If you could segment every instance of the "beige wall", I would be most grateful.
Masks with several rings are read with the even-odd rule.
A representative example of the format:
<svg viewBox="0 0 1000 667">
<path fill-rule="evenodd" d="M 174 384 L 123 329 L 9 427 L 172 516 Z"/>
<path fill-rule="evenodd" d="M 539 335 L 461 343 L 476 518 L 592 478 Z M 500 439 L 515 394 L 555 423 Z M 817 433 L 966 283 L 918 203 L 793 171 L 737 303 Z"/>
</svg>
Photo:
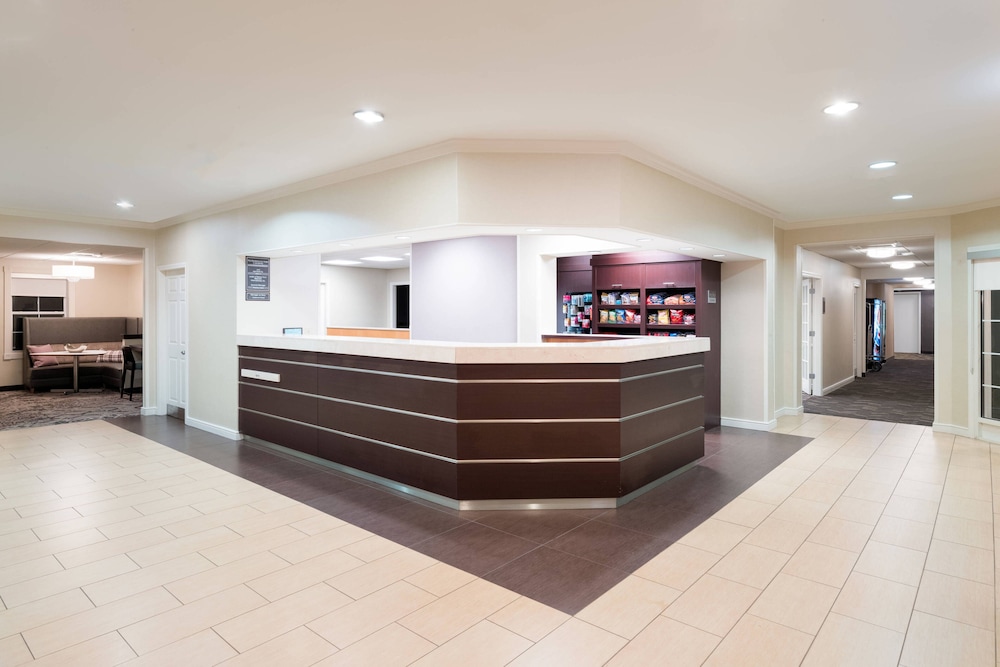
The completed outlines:
<svg viewBox="0 0 1000 667">
<path fill-rule="evenodd" d="M 75 316 L 118 316 L 141 317 L 143 310 L 143 265 L 106 265 L 95 265 L 95 280 L 82 280 L 75 284 Z"/>
<path fill-rule="evenodd" d="M 851 381 L 855 375 L 854 335 L 855 331 L 855 284 L 859 285 L 858 300 L 862 298 L 860 294 L 860 272 L 857 268 L 803 249 L 801 259 L 803 273 L 819 279 L 819 290 L 815 296 L 821 305 L 817 312 L 822 312 L 822 299 L 825 299 L 825 314 L 819 315 L 818 333 L 820 352 L 817 359 L 820 365 L 816 372 L 821 384 L 822 393 L 826 394 Z"/>
</svg>

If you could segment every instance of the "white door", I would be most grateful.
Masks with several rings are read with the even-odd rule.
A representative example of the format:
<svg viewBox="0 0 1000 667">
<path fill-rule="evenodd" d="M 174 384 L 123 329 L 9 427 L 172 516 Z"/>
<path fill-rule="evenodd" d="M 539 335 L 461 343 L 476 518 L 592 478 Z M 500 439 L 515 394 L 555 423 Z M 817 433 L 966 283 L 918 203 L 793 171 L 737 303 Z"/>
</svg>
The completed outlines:
<svg viewBox="0 0 1000 667">
<path fill-rule="evenodd" d="M 920 333 L 920 292 L 895 292 L 893 304 L 894 353 L 920 353 L 921 342 Z"/>
<path fill-rule="evenodd" d="M 802 376 L 802 391 L 807 394 L 813 394 L 813 380 L 814 376 L 813 365 L 814 341 L 815 334 L 812 324 L 813 302 L 814 288 L 812 279 L 804 278 L 802 282 L 802 330 L 801 334 Z"/>
<path fill-rule="evenodd" d="M 188 398 L 188 378 L 187 357 L 188 335 L 188 310 L 186 300 L 186 273 L 182 269 L 165 273 L 166 289 L 167 319 L 167 404 L 186 409 Z"/>
</svg>

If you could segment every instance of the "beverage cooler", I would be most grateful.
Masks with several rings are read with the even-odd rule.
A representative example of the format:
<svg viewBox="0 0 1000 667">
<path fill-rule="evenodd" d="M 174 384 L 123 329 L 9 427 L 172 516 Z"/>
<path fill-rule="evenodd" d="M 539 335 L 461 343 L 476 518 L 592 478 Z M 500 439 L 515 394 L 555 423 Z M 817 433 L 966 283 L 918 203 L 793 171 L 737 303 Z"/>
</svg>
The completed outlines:
<svg viewBox="0 0 1000 667">
<path fill-rule="evenodd" d="M 877 298 L 866 299 L 867 327 L 867 347 L 866 351 L 867 363 L 867 370 L 875 372 L 881 371 L 885 356 L 886 314 L 885 301 Z"/>
</svg>

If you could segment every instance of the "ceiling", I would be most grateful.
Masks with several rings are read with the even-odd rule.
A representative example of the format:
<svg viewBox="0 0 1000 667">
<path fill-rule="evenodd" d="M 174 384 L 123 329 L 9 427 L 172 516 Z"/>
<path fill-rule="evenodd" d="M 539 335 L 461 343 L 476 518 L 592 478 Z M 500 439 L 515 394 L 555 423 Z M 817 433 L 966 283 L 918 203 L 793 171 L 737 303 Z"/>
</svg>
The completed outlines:
<svg viewBox="0 0 1000 667">
<path fill-rule="evenodd" d="M 88 265 L 97 264 L 112 264 L 125 265 L 138 264 L 143 261 L 143 248 L 42 241 L 22 239 L 0 238 L 0 259 L 15 257 L 20 260 L 52 261 L 61 263 L 75 261 Z"/>
<path fill-rule="evenodd" d="M 866 271 L 869 282 L 907 282 L 905 277 L 915 277 L 934 278 L 934 239 L 930 237 L 915 238 L 858 244 L 832 243 L 823 243 L 802 245 L 805 249 Z M 896 255 L 890 258 L 870 258 L 865 251 L 871 247 L 895 249 Z M 888 265 L 894 261 L 912 261 L 914 265 L 913 269 L 899 270 L 893 269 Z"/>
<path fill-rule="evenodd" d="M 1000 200 L 1000 4 L 994 0 L 965 0 L 959 7 L 941 2 L 724 0 L 506 0 L 430 0 L 418 3 L 383 0 L 175 0 L 171 2 L 0 0 L 0 77 L 4 99 L 0 111 L 0 213 L 163 224 L 282 187 L 451 139 L 533 139 L 623 142 L 752 203 L 789 225 L 823 219 L 897 215 Z M 858 100 L 860 109 L 840 118 L 820 111 L 837 100 Z M 386 122 L 368 127 L 351 116 L 360 107 L 384 111 Z M 875 173 L 868 163 L 896 159 L 897 167 Z M 136 204 L 127 212 L 114 206 L 120 198 Z M 907 202 L 889 198 L 898 193 L 914 194 Z"/>
</svg>

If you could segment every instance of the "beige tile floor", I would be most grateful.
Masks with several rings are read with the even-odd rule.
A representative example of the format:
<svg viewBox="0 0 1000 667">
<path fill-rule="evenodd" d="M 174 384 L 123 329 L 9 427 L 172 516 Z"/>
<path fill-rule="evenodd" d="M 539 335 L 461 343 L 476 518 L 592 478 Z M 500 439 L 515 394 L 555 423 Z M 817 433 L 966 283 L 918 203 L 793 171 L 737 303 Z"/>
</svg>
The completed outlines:
<svg viewBox="0 0 1000 667">
<path fill-rule="evenodd" d="M 569 616 L 102 421 L 0 433 L 0 665 L 295 665 L 754 665 L 976 666 L 996 664 L 997 606 L 994 470 L 1000 471 L 1000 447 L 915 426 L 807 415 L 782 419 L 777 430 L 816 439 L 722 510 L 575 616 Z"/>
</svg>

